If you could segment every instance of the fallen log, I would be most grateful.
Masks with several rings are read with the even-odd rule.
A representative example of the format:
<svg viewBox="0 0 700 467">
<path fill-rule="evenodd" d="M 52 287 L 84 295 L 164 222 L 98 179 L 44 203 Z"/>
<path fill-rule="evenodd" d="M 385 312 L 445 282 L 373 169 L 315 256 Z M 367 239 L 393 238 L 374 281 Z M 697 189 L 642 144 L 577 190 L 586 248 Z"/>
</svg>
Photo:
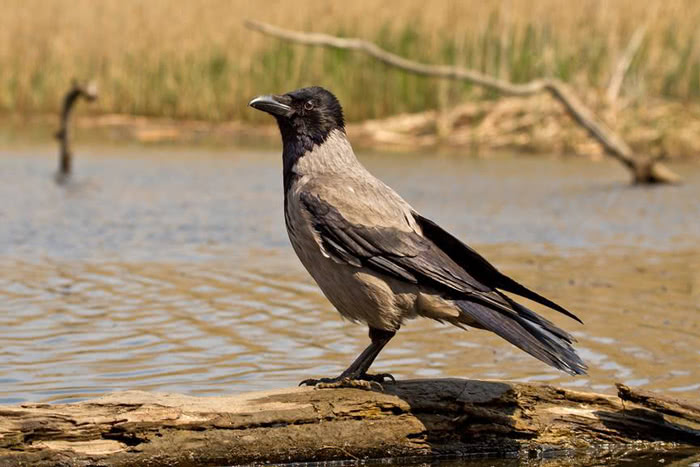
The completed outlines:
<svg viewBox="0 0 700 467">
<path fill-rule="evenodd" d="M 384 386 L 383 391 L 352 388 L 325 389 L 297 388 L 219 397 L 203 397 L 134 391 L 115 393 L 96 399 L 70 404 L 24 404 L 20 406 L 0 406 L 0 465 L 67 466 L 201 466 L 269 462 L 278 463 L 414 456 L 511 455 L 537 452 L 586 453 L 587 457 L 616 448 L 668 448 L 672 446 L 700 446 L 700 407 L 620 385 L 618 396 L 589 393 L 536 384 L 445 379 L 404 381 Z"/>
<path fill-rule="evenodd" d="M 514 83 L 486 75 L 476 70 L 455 66 L 427 64 L 408 59 L 385 50 L 371 42 L 355 38 L 345 38 L 324 34 L 289 30 L 258 21 L 246 20 L 244 24 L 249 29 L 290 42 L 305 45 L 357 51 L 372 57 L 385 64 L 414 74 L 469 82 L 505 95 L 518 96 L 528 96 L 546 92 L 559 101 L 574 120 L 594 139 L 600 144 L 609 156 L 619 161 L 632 174 L 632 182 L 636 184 L 671 184 L 680 182 L 680 177 L 670 169 L 661 163 L 662 157 L 637 157 L 629 145 L 590 110 L 564 82 L 555 78 L 539 79 L 524 83 Z"/>
</svg>

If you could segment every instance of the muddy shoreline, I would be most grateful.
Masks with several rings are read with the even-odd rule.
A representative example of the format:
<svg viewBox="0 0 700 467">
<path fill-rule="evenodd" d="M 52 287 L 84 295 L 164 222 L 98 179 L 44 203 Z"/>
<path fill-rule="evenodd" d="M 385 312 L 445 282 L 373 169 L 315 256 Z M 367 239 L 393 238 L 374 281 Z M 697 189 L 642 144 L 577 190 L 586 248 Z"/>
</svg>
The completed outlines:
<svg viewBox="0 0 700 467">
<path fill-rule="evenodd" d="M 367 150 L 447 150 L 483 157 L 499 152 L 513 152 L 534 155 L 560 155 L 585 157 L 596 160 L 604 157 L 602 147 L 577 125 L 560 105 L 549 96 L 536 96 L 528 98 L 507 98 L 466 102 L 456 107 L 440 111 L 434 110 L 412 114 L 402 114 L 383 119 L 352 122 L 347 125 L 348 134 L 356 147 Z M 273 124 L 260 125 L 241 121 L 215 122 L 117 114 L 89 115 L 89 109 L 80 111 L 75 120 L 79 138 L 93 142 L 101 141 L 152 144 L 203 144 L 249 146 L 272 146 L 278 143 L 278 132 Z M 644 106 L 622 104 L 615 109 L 601 104 L 593 106 L 606 123 L 617 131 L 639 155 L 661 157 L 676 161 L 700 162 L 700 106 L 666 101 L 658 101 Z M 32 116 L 0 115 L 0 141 L 21 141 L 29 138 L 46 140 L 52 137 L 57 125 L 57 117 L 52 115 L 36 115 Z"/>
</svg>

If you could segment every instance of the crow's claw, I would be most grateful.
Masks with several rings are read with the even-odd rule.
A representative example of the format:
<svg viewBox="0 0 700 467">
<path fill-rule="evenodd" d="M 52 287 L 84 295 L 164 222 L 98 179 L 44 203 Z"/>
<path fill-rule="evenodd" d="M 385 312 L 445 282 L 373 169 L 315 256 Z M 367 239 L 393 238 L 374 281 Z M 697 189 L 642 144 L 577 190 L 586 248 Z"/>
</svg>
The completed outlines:
<svg viewBox="0 0 700 467">
<path fill-rule="evenodd" d="M 307 379 L 299 383 L 299 386 L 313 386 L 319 389 L 340 388 L 356 388 L 369 389 L 376 388 L 383 390 L 382 384 L 388 381 L 395 382 L 395 378 L 390 374 L 386 373 L 376 374 L 366 374 L 354 376 L 340 376 L 333 378 Z"/>
</svg>

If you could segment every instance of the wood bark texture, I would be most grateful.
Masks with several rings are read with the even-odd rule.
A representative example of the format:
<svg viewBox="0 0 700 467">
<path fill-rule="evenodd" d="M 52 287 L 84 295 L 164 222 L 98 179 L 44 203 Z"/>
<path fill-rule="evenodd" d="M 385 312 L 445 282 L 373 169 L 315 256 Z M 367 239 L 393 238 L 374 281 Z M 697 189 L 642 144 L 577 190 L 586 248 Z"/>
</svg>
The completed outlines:
<svg viewBox="0 0 700 467">
<path fill-rule="evenodd" d="M 68 404 L 26 404 L 19 406 L 0 406 L 0 466 L 207 466 L 258 463 L 279 463 L 415 456 L 507 455 L 549 452 L 609 453 L 612 448 L 668 448 L 672 446 L 700 446 L 700 406 L 620 386 L 618 396 L 579 392 L 545 385 L 451 379 L 406 381 L 385 385 L 383 390 L 297 388 L 219 397 L 203 397 L 134 391 L 113 393 L 97 399 Z"/>
</svg>

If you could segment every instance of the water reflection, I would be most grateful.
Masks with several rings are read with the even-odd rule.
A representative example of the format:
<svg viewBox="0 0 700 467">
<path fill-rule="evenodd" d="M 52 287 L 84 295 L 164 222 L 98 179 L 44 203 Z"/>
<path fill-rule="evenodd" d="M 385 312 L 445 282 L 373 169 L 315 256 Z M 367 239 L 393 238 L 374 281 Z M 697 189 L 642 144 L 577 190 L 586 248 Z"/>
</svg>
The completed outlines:
<svg viewBox="0 0 700 467">
<path fill-rule="evenodd" d="M 657 467 L 661 465 L 668 467 L 698 467 L 700 459 L 696 452 L 684 450 L 661 452 L 647 452 L 635 450 L 615 450 L 607 453 L 603 448 L 601 452 L 578 455 L 576 457 L 568 456 L 564 453 L 551 457 L 539 456 L 534 452 L 532 458 L 501 458 L 457 459 L 441 459 L 431 462 L 424 462 L 419 460 L 401 459 L 394 459 L 381 462 L 368 462 L 361 465 L 375 466 L 388 465 L 426 467 L 434 466 L 447 467 L 585 467 L 598 467 L 602 466 L 611 467 L 631 466 L 638 467 Z M 359 463 L 347 462 L 339 465 L 356 465 Z"/>
</svg>

